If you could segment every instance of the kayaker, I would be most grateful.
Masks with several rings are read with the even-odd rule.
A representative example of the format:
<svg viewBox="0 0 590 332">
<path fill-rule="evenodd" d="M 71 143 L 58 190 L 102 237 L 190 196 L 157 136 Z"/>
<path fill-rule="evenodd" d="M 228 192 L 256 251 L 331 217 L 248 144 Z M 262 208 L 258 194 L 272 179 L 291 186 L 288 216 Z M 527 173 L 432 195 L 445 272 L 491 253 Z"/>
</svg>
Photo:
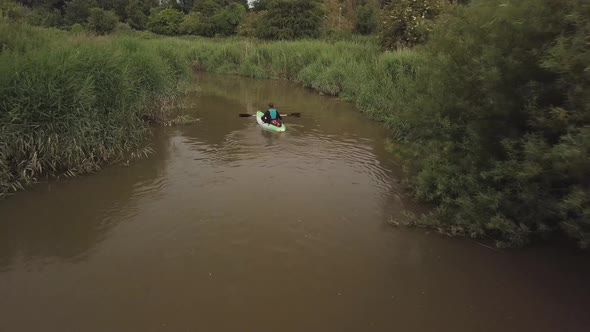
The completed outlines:
<svg viewBox="0 0 590 332">
<path fill-rule="evenodd" d="M 264 114 L 261 118 L 263 122 L 274 125 L 278 127 L 282 127 L 282 118 L 280 114 L 274 107 L 273 103 L 268 103 L 269 108 Z"/>
</svg>

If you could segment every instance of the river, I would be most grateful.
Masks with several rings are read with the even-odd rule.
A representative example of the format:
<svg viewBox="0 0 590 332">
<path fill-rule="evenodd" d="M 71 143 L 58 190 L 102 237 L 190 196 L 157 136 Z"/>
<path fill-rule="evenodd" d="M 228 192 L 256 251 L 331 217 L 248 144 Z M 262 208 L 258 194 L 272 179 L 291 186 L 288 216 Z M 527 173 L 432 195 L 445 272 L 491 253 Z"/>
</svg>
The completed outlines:
<svg viewBox="0 0 590 332">
<path fill-rule="evenodd" d="M 94 175 L 44 182 L 0 202 L 0 331 L 485 331 L 587 331 L 590 327 L 590 267 L 588 255 L 565 248 L 535 247 L 523 250 L 495 250 L 473 240 L 448 238 L 431 231 L 390 227 L 388 220 L 399 217 L 404 210 L 423 211 L 404 195 L 401 184 L 402 169 L 386 149 L 387 132 L 381 124 L 369 121 L 350 104 L 306 90 L 293 83 L 200 73 L 185 101 L 184 111 L 201 119 L 194 124 L 156 129 L 150 143 L 155 153 L 125 166 L 111 166 Z M 302 112 L 302 117 L 285 117 L 286 133 L 264 132 L 252 118 L 238 118 L 237 113 L 253 113 L 273 101 L 281 113 Z"/>
</svg>

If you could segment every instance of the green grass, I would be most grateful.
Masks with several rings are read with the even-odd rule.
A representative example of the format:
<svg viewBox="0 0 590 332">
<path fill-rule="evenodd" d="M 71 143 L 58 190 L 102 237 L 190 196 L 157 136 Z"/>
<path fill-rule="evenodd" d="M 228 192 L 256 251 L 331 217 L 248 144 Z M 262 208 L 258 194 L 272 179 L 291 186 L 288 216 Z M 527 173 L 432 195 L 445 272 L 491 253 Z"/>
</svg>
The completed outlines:
<svg viewBox="0 0 590 332">
<path fill-rule="evenodd" d="M 303 86 L 314 89 L 324 94 L 336 96 L 356 104 L 373 119 L 383 121 L 393 120 L 394 111 L 400 107 L 399 96 L 404 93 L 413 82 L 413 77 L 423 61 L 421 54 L 415 51 L 403 51 L 383 53 L 372 39 L 362 38 L 355 40 L 342 42 L 338 41 L 329 43 L 319 40 L 265 42 L 242 39 L 223 39 L 215 40 L 200 38 L 185 37 L 177 40 L 178 46 L 188 48 L 194 68 L 211 72 L 244 76 L 255 78 L 284 79 L 300 82 Z"/>
<path fill-rule="evenodd" d="M 80 34 L 70 34 L 62 31 L 41 29 L 0 21 L 0 92 L 0 195 L 19 189 L 45 175 L 73 175 L 97 170 L 101 164 L 125 157 L 141 148 L 149 131 L 146 123 L 162 121 L 169 106 L 180 93 L 179 84 L 190 74 L 190 67 L 187 59 L 157 44 L 125 37 L 97 37 Z"/>
</svg>

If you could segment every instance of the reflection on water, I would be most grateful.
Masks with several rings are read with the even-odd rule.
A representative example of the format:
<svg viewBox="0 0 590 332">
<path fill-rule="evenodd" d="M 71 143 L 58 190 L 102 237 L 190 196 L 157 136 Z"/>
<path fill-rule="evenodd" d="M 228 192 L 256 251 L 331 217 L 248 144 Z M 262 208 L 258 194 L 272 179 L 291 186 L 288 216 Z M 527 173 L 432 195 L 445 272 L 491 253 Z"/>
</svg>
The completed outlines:
<svg viewBox="0 0 590 332">
<path fill-rule="evenodd" d="M 187 97 L 188 112 L 202 120 L 194 124 L 157 130 L 152 141 L 156 154 L 125 167 L 111 167 L 98 174 L 41 185 L 0 203 L 0 331 L 330 331 L 585 331 L 590 321 L 584 310 L 590 303 L 588 256 L 551 248 L 509 252 L 491 250 L 471 241 L 450 239 L 422 232 L 390 228 L 385 222 L 411 206 L 398 185 L 400 170 L 383 145 L 387 134 L 380 124 L 367 121 L 352 106 L 332 98 L 320 97 L 291 83 L 204 74 L 197 79 L 198 88 Z M 285 118 L 289 129 L 282 134 L 260 130 L 253 118 L 240 118 L 236 115 L 261 109 L 271 101 L 284 113 L 302 112 L 302 118 Z"/>
<path fill-rule="evenodd" d="M 106 233 L 116 220 L 132 218 L 136 213 L 137 207 L 134 202 L 148 195 L 157 195 L 159 188 L 166 183 L 163 174 L 168 142 L 161 132 L 155 132 L 152 146 L 161 158 L 154 158 L 137 162 L 133 169 L 120 167 L 115 169 L 108 168 L 99 174 L 76 179 L 65 179 L 58 182 L 42 183 L 28 192 L 18 194 L 0 202 L 0 271 L 8 268 L 16 259 L 28 263 L 34 261 L 43 266 L 43 262 L 50 262 L 55 259 L 74 260 L 84 259 L 93 246 L 104 238 Z"/>
</svg>

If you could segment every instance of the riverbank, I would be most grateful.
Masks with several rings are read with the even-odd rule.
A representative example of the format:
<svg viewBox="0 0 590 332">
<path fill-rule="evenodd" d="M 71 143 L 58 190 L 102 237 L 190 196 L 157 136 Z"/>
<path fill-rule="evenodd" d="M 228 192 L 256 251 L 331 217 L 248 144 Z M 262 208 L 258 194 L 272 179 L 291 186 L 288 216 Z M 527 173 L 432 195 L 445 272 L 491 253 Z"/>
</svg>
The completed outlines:
<svg viewBox="0 0 590 332">
<path fill-rule="evenodd" d="M 185 58 L 165 47 L 133 38 L 100 37 L 32 27 L 0 20 L 1 49 L 0 58 L 0 88 L 1 94 L 0 112 L 0 196 L 18 190 L 44 176 L 69 176 L 95 171 L 103 164 L 145 153 L 145 139 L 149 132 L 147 122 L 163 122 L 182 89 L 181 84 L 190 76 L 189 64 Z"/>
<path fill-rule="evenodd" d="M 190 78 L 190 69 L 260 78 L 293 80 L 321 92 L 355 102 L 374 119 L 384 120 L 393 107 L 388 90 L 393 89 L 397 72 L 410 70 L 416 61 L 414 53 L 406 52 L 382 54 L 370 39 L 359 39 L 354 42 L 340 42 L 306 41 L 265 43 L 242 39 L 171 38 L 132 32 L 101 37 L 0 21 L 3 50 L 0 56 L 3 79 L 0 83 L 3 93 L 2 116 L 2 154 L 0 158 L 0 195 L 15 191 L 43 176 L 75 175 L 95 171 L 104 163 L 120 159 L 140 148 L 149 132 L 145 122 L 161 122 L 170 106 L 182 91 L 181 84 Z"/>
<path fill-rule="evenodd" d="M 427 216 L 410 216 L 409 224 L 429 225 L 451 235 L 496 238 L 499 246 L 523 246 L 535 240 L 565 235 L 582 247 L 590 246 L 590 196 L 588 192 L 590 138 L 587 104 L 588 81 L 579 69 L 589 66 L 583 41 L 585 16 L 569 15 L 589 8 L 570 6 L 558 10 L 532 0 L 507 6 L 478 2 L 457 8 L 437 27 L 427 45 L 410 51 L 382 52 L 369 37 L 345 41 L 308 40 L 287 42 L 266 42 L 242 39 L 208 39 L 192 37 L 161 37 L 146 33 L 129 32 L 102 37 L 2 24 L 3 47 L 1 63 L 3 102 L 2 153 L 0 157 L 0 193 L 17 189 L 42 174 L 58 175 L 94 171 L 99 165 L 138 148 L 148 132 L 145 120 L 180 93 L 179 85 L 189 77 L 190 69 L 258 78 L 285 79 L 356 104 L 370 118 L 384 123 L 391 131 L 393 152 L 401 157 L 408 169 L 407 185 L 416 199 L 435 205 L 437 209 Z M 559 17 L 570 17 L 577 24 L 567 25 Z M 534 18 L 527 15 L 533 9 L 540 11 Z"/>
</svg>

